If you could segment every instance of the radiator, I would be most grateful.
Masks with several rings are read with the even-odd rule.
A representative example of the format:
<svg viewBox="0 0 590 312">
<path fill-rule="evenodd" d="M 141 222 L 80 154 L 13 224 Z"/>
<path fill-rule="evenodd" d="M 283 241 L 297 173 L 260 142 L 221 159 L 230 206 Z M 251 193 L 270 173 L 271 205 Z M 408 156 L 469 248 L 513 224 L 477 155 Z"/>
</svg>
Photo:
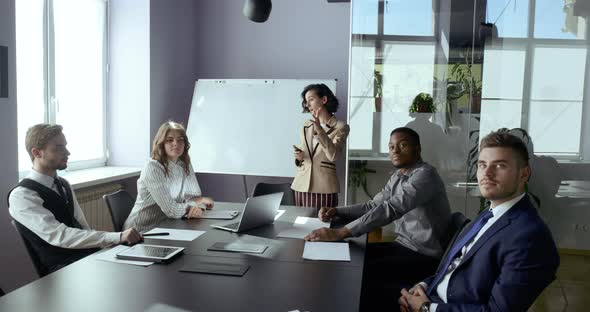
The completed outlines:
<svg viewBox="0 0 590 312">
<path fill-rule="evenodd" d="M 81 189 L 75 191 L 77 199 L 88 223 L 91 229 L 103 231 L 114 231 L 111 216 L 107 206 L 102 196 L 116 191 L 122 189 L 122 185 L 115 183 L 108 183 Z"/>
</svg>

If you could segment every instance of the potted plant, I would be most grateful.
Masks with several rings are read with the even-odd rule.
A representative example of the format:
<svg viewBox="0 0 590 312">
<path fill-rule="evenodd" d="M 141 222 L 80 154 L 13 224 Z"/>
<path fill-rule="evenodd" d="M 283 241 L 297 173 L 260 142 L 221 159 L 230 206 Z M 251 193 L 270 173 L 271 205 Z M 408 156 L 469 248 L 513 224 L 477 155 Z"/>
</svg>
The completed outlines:
<svg viewBox="0 0 590 312">
<path fill-rule="evenodd" d="M 383 83 L 383 75 L 380 71 L 376 70 L 374 70 L 374 75 L 373 79 L 374 87 L 375 109 L 376 112 L 381 112 L 382 110 L 382 101 L 383 91 L 382 87 Z"/>
<path fill-rule="evenodd" d="M 480 113 L 481 101 L 482 87 L 482 83 L 481 78 L 478 79 L 473 72 L 473 65 L 471 61 L 472 57 L 471 49 L 467 49 L 464 55 L 464 63 L 456 63 L 452 66 L 451 71 L 451 77 L 453 77 L 455 81 L 463 84 L 464 92 L 463 94 L 471 95 L 471 113 Z"/>
<path fill-rule="evenodd" d="M 452 116 L 454 111 L 454 107 L 456 107 L 456 101 L 460 98 L 465 95 L 465 90 L 464 86 L 462 82 L 453 81 L 448 78 L 444 77 L 442 79 L 438 79 L 435 75 L 434 82 L 438 92 L 434 93 L 437 94 L 435 101 L 439 107 L 444 107 L 445 117 L 447 127 L 453 126 L 453 120 Z M 439 91 L 443 88 L 446 89 L 446 92 Z"/>
<path fill-rule="evenodd" d="M 437 110 L 432 97 L 430 94 L 426 93 L 419 93 L 414 99 L 409 109 L 410 114 L 411 113 L 433 113 Z"/>
<path fill-rule="evenodd" d="M 376 170 L 368 168 L 368 161 L 364 160 L 362 161 L 351 161 L 349 169 L 349 184 L 351 187 L 356 189 L 361 188 L 365 194 L 369 198 L 373 198 L 374 195 L 369 192 L 367 184 L 367 176 L 372 173 L 376 173 Z"/>
</svg>

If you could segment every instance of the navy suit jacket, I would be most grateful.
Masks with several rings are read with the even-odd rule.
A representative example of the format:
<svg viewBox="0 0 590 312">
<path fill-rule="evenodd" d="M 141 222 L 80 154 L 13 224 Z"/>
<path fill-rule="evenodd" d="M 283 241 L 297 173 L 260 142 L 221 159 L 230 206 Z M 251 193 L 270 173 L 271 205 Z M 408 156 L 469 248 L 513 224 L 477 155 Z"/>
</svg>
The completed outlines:
<svg viewBox="0 0 590 312">
<path fill-rule="evenodd" d="M 487 230 L 470 249 L 452 274 L 447 289 L 447 303 L 442 302 L 434 290 L 431 296 L 431 301 L 438 304 L 437 312 L 448 311 L 526 311 L 545 287 L 549 285 L 555 278 L 556 271 L 559 265 L 559 256 L 551 233 L 531 203 L 529 197 L 525 195 Z M 423 282 L 428 283 L 433 281 L 434 275 Z M 474 223 L 465 227 L 462 233 L 466 232 Z M 448 269 L 439 267 L 437 271 Z"/>
</svg>

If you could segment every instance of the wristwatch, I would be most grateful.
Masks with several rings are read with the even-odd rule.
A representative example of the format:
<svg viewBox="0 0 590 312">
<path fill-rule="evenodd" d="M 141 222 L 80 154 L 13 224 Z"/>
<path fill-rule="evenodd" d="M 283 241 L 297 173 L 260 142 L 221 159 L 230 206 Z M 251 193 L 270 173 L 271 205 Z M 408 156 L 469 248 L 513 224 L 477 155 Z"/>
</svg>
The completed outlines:
<svg viewBox="0 0 590 312">
<path fill-rule="evenodd" d="M 429 312 L 430 310 L 430 308 L 431 302 L 424 302 L 420 307 L 419 311 L 422 312 Z"/>
</svg>

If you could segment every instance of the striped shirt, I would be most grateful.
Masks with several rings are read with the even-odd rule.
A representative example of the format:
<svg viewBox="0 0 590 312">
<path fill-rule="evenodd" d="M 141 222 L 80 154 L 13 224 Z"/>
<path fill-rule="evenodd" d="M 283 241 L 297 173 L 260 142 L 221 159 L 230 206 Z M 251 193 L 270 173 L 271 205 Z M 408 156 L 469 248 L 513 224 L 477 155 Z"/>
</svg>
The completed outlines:
<svg viewBox="0 0 590 312">
<path fill-rule="evenodd" d="M 189 167 L 189 174 L 185 175 L 183 162 L 179 160 L 175 162 L 168 160 L 168 175 L 165 174 L 164 166 L 157 161 L 152 159 L 146 165 L 142 171 L 137 183 L 138 195 L 134 206 L 124 225 L 125 229 L 134 227 L 141 232 L 152 228 L 167 218 L 180 219 L 186 212 L 189 207 L 196 204 L 191 199 L 201 195 L 201 191 L 195 175 L 192 166 Z"/>
</svg>

